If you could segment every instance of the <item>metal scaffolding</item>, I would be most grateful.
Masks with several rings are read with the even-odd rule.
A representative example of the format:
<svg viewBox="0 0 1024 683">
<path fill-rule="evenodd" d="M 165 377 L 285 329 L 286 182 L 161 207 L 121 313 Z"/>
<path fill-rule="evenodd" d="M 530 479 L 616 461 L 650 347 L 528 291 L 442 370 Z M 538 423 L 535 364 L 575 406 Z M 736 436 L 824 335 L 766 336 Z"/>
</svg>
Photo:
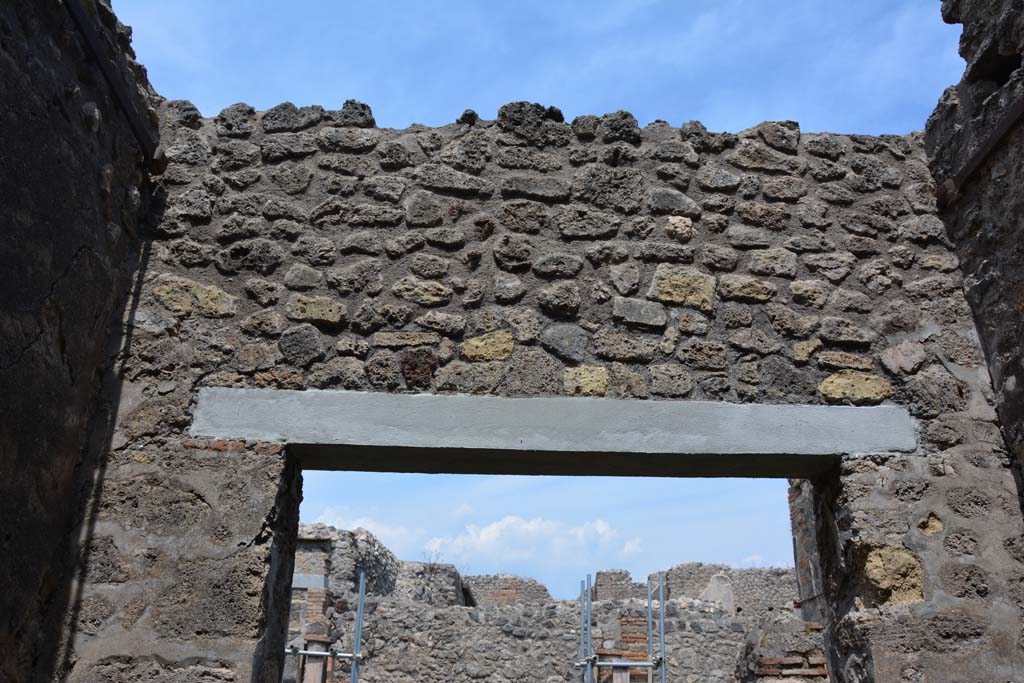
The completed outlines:
<svg viewBox="0 0 1024 683">
<path fill-rule="evenodd" d="M 285 648 L 285 656 L 291 655 L 302 658 L 301 662 L 304 665 L 308 658 L 325 658 L 328 664 L 321 673 L 325 677 L 331 671 L 333 662 L 337 660 L 351 660 L 350 683 L 358 683 L 361 665 L 365 658 L 361 646 L 366 584 L 366 576 L 365 571 L 361 570 L 359 575 L 358 598 L 353 641 L 353 652 L 349 653 L 337 651 L 332 647 L 326 651 L 303 650 L 297 647 Z M 299 671 L 304 670 L 306 666 L 301 666 Z"/>
<path fill-rule="evenodd" d="M 653 646 L 653 581 L 648 577 L 647 586 L 647 659 L 643 661 L 622 660 L 599 661 L 598 656 L 594 651 L 592 631 L 593 615 L 593 589 L 591 575 L 588 574 L 585 581 L 581 580 L 580 595 L 580 620 L 578 656 L 575 667 L 581 669 L 581 683 L 595 683 L 594 669 L 604 668 L 619 669 L 648 669 L 659 672 L 660 683 L 666 683 L 667 673 L 665 650 L 665 615 L 664 574 L 658 574 L 658 612 L 659 654 L 655 657 Z"/>
</svg>

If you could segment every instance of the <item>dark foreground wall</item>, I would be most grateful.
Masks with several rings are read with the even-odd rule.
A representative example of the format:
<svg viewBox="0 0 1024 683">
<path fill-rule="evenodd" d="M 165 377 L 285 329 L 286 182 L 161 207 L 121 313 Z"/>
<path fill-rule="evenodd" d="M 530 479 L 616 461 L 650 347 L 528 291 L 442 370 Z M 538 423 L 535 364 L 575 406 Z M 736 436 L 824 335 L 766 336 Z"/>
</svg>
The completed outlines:
<svg viewBox="0 0 1024 683">
<path fill-rule="evenodd" d="M 947 22 L 964 24 L 959 52 L 967 64 L 961 83 L 946 90 L 928 123 L 926 139 L 933 172 L 947 195 L 941 215 L 958 250 L 965 279 L 965 292 L 973 310 L 992 377 L 997 408 L 1013 461 L 1013 472 L 1019 487 L 1024 456 L 1024 358 L 1021 341 L 1024 337 L 1024 126 L 1019 114 L 1024 108 L 1024 71 L 1021 67 L 1024 50 L 1024 3 L 1017 0 L 942 2 L 943 16 Z M 1007 594 L 1020 609 L 1024 604 L 1024 539 L 1010 536 L 996 552 L 1007 551 L 1014 561 L 1006 586 Z"/>
<path fill-rule="evenodd" d="M 942 215 L 961 258 L 968 298 L 972 305 L 989 361 L 999 413 L 1012 449 L 1020 459 L 1024 442 L 1024 370 L 1021 341 L 1024 336 L 1024 194 L 1024 126 L 1012 115 L 1024 99 L 1024 71 L 1021 67 L 1021 56 L 1024 51 L 1024 6 L 1020 1 L 992 0 L 985 2 L 943 3 L 944 19 L 964 24 L 960 53 L 968 63 L 961 84 L 947 90 L 927 125 L 927 141 L 934 173 L 951 194 Z M 974 158 L 981 164 L 955 188 L 954 180 Z M 1005 138 L 996 135 L 1002 124 L 1009 125 Z M 975 156 L 990 145 L 992 150 L 986 157 Z"/>
<path fill-rule="evenodd" d="M 97 397 L 112 314 L 119 304 L 118 289 L 130 234 L 136 231 L 144 194 L 141 156 L 138 145 L 64 6 L 54 0 L 16 0 L 0 4 L 0 393 L 0 680 L 8 681 L 44 680 L 53 666 L 59 639 L 59 625 L 68 604 L 72 563 L 76 560 L 72 529 L 78 521 L 79 494 L 93 467 L 84 456 L 91 417 L 98 411 Z M 133 60 L 127 34 L 105 3 L 82 3 L 100 35 L 106 53 L 139 110 L 144 112 L 145 75 Z"/>
</svg>

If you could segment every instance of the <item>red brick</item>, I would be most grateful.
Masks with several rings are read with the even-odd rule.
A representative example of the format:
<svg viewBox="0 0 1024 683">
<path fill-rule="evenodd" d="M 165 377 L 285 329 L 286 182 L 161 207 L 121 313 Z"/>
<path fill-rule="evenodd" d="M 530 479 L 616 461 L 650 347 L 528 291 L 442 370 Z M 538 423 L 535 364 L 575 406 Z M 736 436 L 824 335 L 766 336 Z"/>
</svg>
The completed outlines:
<svg viewBox="0 0 1024 683">
<path fill-rule="evenodd" d="M 254 448 L 257 453 L 261 455 L 278 455 L 283 451 L 284 445 L 280 443 L 264 442 L 259 442 L 255 444 Z"/>
<path fill-rule="evenodd" d="M 189 439 L 182 440 L 182 445 L 184 448 L 222 452 L 243 450 L 245 447 L 245 442 L 241 440 L 213 439 Z"/>
</svg>

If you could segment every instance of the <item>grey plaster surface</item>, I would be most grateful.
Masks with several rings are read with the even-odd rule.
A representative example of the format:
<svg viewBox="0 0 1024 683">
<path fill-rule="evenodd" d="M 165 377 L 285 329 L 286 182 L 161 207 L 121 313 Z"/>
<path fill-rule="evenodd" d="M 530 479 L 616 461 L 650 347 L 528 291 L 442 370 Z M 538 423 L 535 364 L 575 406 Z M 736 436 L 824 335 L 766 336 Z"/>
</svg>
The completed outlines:
<svg viewBox="0 0 1024 683">
<path fill-rule="evenodd" d="M 286 442 L 315 457 L 317 468 L 425 471 L 414 463 L 416 450 L 448 451 L 456 461 L 459 453 L 503 454 L 506 461 L 524 456 L 545 454 L 543 473 L 588 467 L 567 458 L 562 468 L 552 454 L 661 456 L 656 461 L 676 475 L 711 476 L 792 476 L 805 474 L 810 461 L 805 457 L 914 450 L 917 445 L 915 423 L 903 406 L 854 407 L 803 405 L 762 405 L 693 401 L 652 401 L 591 398 L 515 398 L 426 394 L 402 395 L 326 390 L 300 390 L 200 388 L 191 434 L 197 436 Z M 804 463 L 773 468 L 786 472 L 768 473 L 758 459 Z M 375 451 L 369 462 L 361 462 L 354 446 Z M 480 471 L 521 471 L 509 466 L 484 466 Z M 471 462 L 452 466 L 452 471 L 466 471 Z M 687 456 L 716 456 L 713 461 Z M 395 458 L 407 463 L 396 467 Z"/>
<path fill-rule="evenodd" d="M 328 580 L 327 575 L 295 572 L 292 577 L 292 588 L 308 588 L 325 589 L 328 585 Z"/>
</svg>

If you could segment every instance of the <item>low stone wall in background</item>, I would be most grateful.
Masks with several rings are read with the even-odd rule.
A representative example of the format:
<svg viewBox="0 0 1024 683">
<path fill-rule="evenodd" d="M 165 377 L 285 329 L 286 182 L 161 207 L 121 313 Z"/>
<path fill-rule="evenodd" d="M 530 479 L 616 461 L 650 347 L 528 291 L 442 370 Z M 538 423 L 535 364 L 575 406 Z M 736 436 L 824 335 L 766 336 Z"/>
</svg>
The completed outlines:
<svg viewBox="0 0 1024 683">
<path fill-rule="evenodd" d="M 490 681 L 575 681 L 580 622 L 578 600 L 554 600 L 543 585 L 531 579 L 507 575 L 461 577 L 451 564 L 389 561 L 394 556 L 365 530 L 345 531 L 319 525 L 301 525 L 296 571 L 320 571 L 329 584 L 325 596 L 320 588 L 293 588 L 289 642 L 302 647 L 308 634 L 317 644 L 324 633 L 339 651 L 352 652 L 356 597 L 352 590 L 354 573 L 365 568 L 369 585 L 391 586 L 390 592 L 372 592 L 367 596 L 363 647 L 369 656 L 360 677 L 367 682 L 438 680 L 459 683 L 483 679 Z M 795 581 L 791 570 L 759 569 L 734 570 L 724 565 L 682 564 L 667 571 L 675 590 L 666 603 L 666 648 L 670 680 L 730 683 L 784 670 L 804 681 L 822 680 L 811 673 L 824 666 L 820 626 L 801 622 L 792 605 Z M 593 644 L 602 659 L 647 658 L 646 589 L 623 570 L 599 571 L 594 589 Z M 727 591 L 724 602 L 694 599 L 682 590 L 695 585 L 697 593 L 709 593 L 708 584 Z M 742 590 L 733 596 L 730 576 L 739 577 Z M 338 681 L 347 675 L 344 667 L 336 672 Z M 323 609 L 320 617 L 311 613 L 318 605 Z M 766 590 L 758 596 L 753 589 L 759 586 Z M 800 658 L 808 666 L 793 665 Z M 696 585 L 705 576 L 707 585 Z M 788 590 L 781 588 L 788 577 Z"/>
<path fill-rule="evenodd" d="M 472 594 L 475 604 L 482 606 L 517 604 L 536 602 L 546 602 L 552 599 L 546 587 L 533 579 L 509 575 L 478 575 L 463 577 L 463 582 Z"/>
<path fill-rule="evenodd" d="M 667 597 L 684 596 L 701 596 L 716 575 L 727 576 L 734 597 L 737 615 L 764 619 L 780 613 L 791 613 L 798 598 L 797 582 L 793 568 L 747 568 L 739 569 L 719 564 L 685 563 L 671 567 L 665 572 Z"/>
</svg>

